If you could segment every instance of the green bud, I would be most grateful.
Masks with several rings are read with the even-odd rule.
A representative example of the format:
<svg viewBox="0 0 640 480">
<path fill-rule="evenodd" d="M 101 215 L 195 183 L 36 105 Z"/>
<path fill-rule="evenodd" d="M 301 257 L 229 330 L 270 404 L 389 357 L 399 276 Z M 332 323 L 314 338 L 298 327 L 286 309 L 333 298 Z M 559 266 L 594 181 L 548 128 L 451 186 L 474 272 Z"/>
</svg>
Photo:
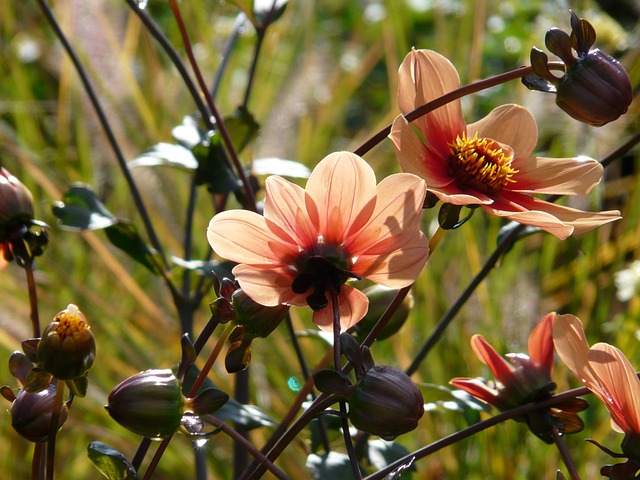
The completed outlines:
<svg viewBox="0 0 640 480">
<path fill-rule="evenodd" d="M 272 307 L 260 305 L 253 300 L 241 289 L 236 289 L 231 296 L 233 309 L 235 316 L 234 322 L 238 325 L 243 325 L 248 333 L 255 337 L 267 337 L 284 319 L 290 308 L 284 305 L 272 306 Z"/>
<path fill-rule="evenodd" d="M 106 409 L 112 418 L 121 425 L 134 433 L 154 439 L 160 439 L 172 435 L 180 426 L 185 400 L 181 392 L 181 384 L 170 369 L 150 369 L 136 374 L 128 378 L 115 387 L 109 395 Z"/>
<path fill-rule="evenodd" d="M 0 167 L 0 243 L 11 240 L 15 232 L 16 228 L 20 228 L 31 221 L 34 215 L 32 194 L 19 180 L 2 167 Z"/>
<path fill-rule="evenodd" d="M 29 441 L 38 443 L 47 441 L 50 428 L 52 415 L 55 403 L 56 393 L 56 385 L 50 384 L 46 389 L 34 394 L 21 390 L 16 397 L 11 406 L 12 427 L 23 437 Z M 59 422 L 58 423 L 59 429 L 64 424 L 67 418 L 68 407 L 64 403 L 60 410 Z"/>
<path fill-rule="evenodd" d="M 359 429 L 387 440 L 391 440 L 397 436 L 413 430 L 417 427 L 419 420 L 424 413 L 424 402 L 421 392 L 407 374 L 397 368 L 386 366 L 372 366 L 352 390 L 348 399 L 349 407 L 349 417 L 353 425 Z"/>
<path fill-rule="evenodd" d="M 66 309 L 58 313 L 52 322 L 46 327 L 38 344 L 37 355 L 43 369 L 58 379 L 69 380 L 77 379 L 85 374 L 93 364 L 95 358 L 96 346 L 94 337 L 83 313 L 75 305 L 71 304 Z"/>
</svg>

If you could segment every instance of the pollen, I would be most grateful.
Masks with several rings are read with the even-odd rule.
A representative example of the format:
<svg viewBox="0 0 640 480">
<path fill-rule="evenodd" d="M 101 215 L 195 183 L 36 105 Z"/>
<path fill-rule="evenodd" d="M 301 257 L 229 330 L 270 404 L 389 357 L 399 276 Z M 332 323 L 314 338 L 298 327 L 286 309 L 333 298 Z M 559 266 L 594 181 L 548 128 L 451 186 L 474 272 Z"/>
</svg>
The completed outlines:
<svg viewBox="0 0 640 480">
<path fill-rule="evenodd" d="M 69 336 L 73 336 L 73 334 L 91 328 L 87 325 L 85 315 L 80 311 L 76 305 L 70 304 L 66 307 L 68 308 L 57 314 L 53 321 L 59 323 L 55 330 L 58 335 L 63 338 Z"/>
<path fill-rule="evenodd" d="M 472 188 L 486 194 L 494 194 L 510 183 L 516 183 L 512 176 L 519 171 L 512 167 L 513 155 L 507 155 L 495 140 L 484 138 L 478 138 L 477 132 L 473 138 L 467 138 L 465 134 L 458 136 L 455 141 L 449 144 L 451 155 L 449 159 L 449 166 L 461 186 Z"/>
</svg>

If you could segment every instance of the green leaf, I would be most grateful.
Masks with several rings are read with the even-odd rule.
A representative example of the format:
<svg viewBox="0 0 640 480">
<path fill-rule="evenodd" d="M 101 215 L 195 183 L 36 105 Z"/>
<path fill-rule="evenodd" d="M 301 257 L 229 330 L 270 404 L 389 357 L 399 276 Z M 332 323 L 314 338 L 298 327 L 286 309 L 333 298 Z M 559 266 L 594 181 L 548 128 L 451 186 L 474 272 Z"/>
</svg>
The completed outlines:
<svg viewBox="0 0 640 480">
<path fill-rule="evenodd" d="M 268 157 L 254 160 L 251 167 L 251 172 L 255 175 L 276 175 L 294 178 L 308 178 L 312 171 L 305 165 L 296 161 L 283 159 L 275 157 Z"/>
<path fill-rule="evenodd" d="M 347 455 L 332 451 L 325 455 L 310 454 L 307 458 L 306 465 L 314 479 L 350 480 L 353 479 L 353 475 L 349 458 Z"/>
<path fill-rule="evenodd" d="M 137 480 L 139 477 L 135 469 L 125 456 L 108 445 L 98 441 L 94 441 L 88 445 L 87 450 L 88 456 L 90 460 L 105 477 L 110 480 Z"/>
<path fill-rule="evenodd" d="M 75 379 L 66 381 L 66 383 L 69 388 L 71 393 L 74 395 L 82 398 L 86 396 L 88 385 L 88 381 L 87 374 Z"/>
<path fill-rule="evenodd" d="M 239 153 L 257 136 L 259 129 L 259 125 L 251 113 L 243 106 L 237 108 L 233 114 L 224 119 L 224 124 L 231 138 L 235 149 Z"/>
<path fill-rule="evenodd" d="M 367 456 L 372 466 L 374 466 L 377 470 L 381 470 L 393 463 L 410 454 L 410 451 L 398 443 L 394 442 L 389 442 L 379 439 L 368 441 L 368 452 Z M 403 472 L 411 472 L 416 470 L 414 466 L 411 464 L 407 468 L 406 466 Z"/>
<path fill-rule="evenodd" d="M 62 227 L 67 229 L 80 231 L 104 229 L 118 222 L 116 217 L 110 213 L 98 198 L 96 194 L 88 185 L 80 184 L 76 184 L 69 189 L 64 195 L 62 201 L 55 202 L 52 208 L 52 212 L 60 222 Z"/>
<path fill-rule="evenodd" d="M 143 241 L 134 225 L 121 221 L 110 226 L 105 230 L 108 238 L 113 245 L 122 250 L 139 263 L 145 266 L 153 273 L 157 275 L 161 275 L 162 269 L 157 259 L 157 254 Z"/>
<path fill-rule="evenodd" d="M 191 150 L 181 145 L 164 143 L 157 144 L 128 163 L 129 168 L 165 166 L 181 168 L 189 171 L 196 170 L 198 163 Z"/>
<path fill-rule="evenodd" d="M 216 133 L 212 133 L 209 138 L 208 142 L 202 143 L 194 147 L 193 154 L 198 162 L 198 166 L 196 170 L 196 183 L 199 185 L 206 185 L 208 190 L 212 193 L 227 193 L 240 190 L 242 186 L 241 182 L 229 165 L 224 149 L 221 143 L 221 139 L 220 135 Z"/>
<path fill-rule="evenodd" d="M 253 0 L 253 13 L 256 20 L 263 28 L 271 24 L 281 17 L 287 6 L 289 0 Z"/>
</svg>

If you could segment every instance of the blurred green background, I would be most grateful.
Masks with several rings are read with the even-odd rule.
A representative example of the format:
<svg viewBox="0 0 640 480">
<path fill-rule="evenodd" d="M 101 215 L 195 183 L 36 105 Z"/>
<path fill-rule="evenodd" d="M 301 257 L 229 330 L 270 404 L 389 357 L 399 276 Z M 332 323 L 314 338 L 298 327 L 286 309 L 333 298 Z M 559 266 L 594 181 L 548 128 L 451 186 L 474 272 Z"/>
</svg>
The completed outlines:
<svg viewBox="0 0 640 480">
<path fill-rule="evenodd" d="M 140 439 L 111 421 L 103 407 L 110 389 L 127 376 L 144 369 L 173 367 L 180 360 L 178 316 L 163 283 L 110 244 L 102 231 L 80 234 L 59 229 L 50 208 L 72 182 L 91 184 L 110 211 L 142 227 L 121 174 L 76 73 L 35 2 L 0 1 L 0 163 L 24 182 L 34 194 L 37 218 L 51 225 L 51 244 L 36 264 L 41 323 L 45 324 L 70 303 L 77 304 L 88 316 L 99 347 L 87 397 L 76 400 L 57 444 L 57 478 L 68 479 L 100 478 L 84 452 L 94 439 L 113 445 L 131 459 Z M 396 117 L 396 70 L 411 47 L 435 49 L 456 64 L 463 84 L 525 65 L 532 45 L 544 49 L 545 30 L 555 26 L 569 32 L 569 7 L 592 22 L 599 36 L 595 45 L 622 60 L 636 88 L 640 83 L 640 24 L 632 13 L 637 4 L 620 2 L 622 14 L 607 14 L 595 1 L 515 0 L 291 0 L 282 18 L 267 30 L 248 107 L 262 127 L 258 139 L 241 154 L 246 165 L 256 158 L 277 157 L 299 161 L 311 167 L 333 150 L 353 150 Z M 518 243 L 476 292 L 416 374 L 428 403 L 443 399 L 429 384 L 446 385 L 452 377 L 489 375 L 468 347 L 471 334 L 480 333 L 501 352 L 525 352 L 530 329 L 549 310 L 575 314 L 584 321 L 591 344 L 599 340 L 614 343 L 640 368 L 640 296 L 626 302 L 618 301 L 612 275 L 639 257 L 640 249 L 638 148 L 606 172 L 606 181 L 587 198 L 572 199 L 572 204 L 587 209 L 620 208 L 624 219 L 564 242 L 540 233 Z M 123 151 L 129 160 L 159 142 L 172 142 L 171 129 L 197 110 L 177 71 L 125 3 L 108 0 L 60 0 L 52 3 L 57 18 L 87 67 Z M 415 306 L 408 322 L 394 338 L 373 344 L 375 362 L 405 369 L 437 321 L 475 274 L 495 246 L 501 222 L 478 212 L 463 228 L 448 233 L 414 287 Z M 524 425 L 509 421 L 418 462 L 414 478 L 517 479 L 551 479 L 562 465 L 557 451 L 530 434 Z M 600 159 L 640 129 L 637 100 L 623 118 L 598 130 L 574 121 L 555 107 L 554 98 L 512 82 L 462 100 L 466 119 L 476 120 L 501 103 L 519 103 L 531 108 L 539 123 L 538 154 L 560 157 L 581 154 Z M 265 340 L 253 342 L 252 401 L 278 420 L 297 393 L 284 387 L 291 376 L 303 382 L 284 327 Z M 133 171 L 166 251 L 180 256 L 190 174 L 181 170 L 140 168 Z M 201 71 L 211 83 L 239 11 L 232 2 L 191 0 L 180 5 Z M 0 274 L 0 361 L 0 384 L 19 386 L 6 367 L 9 356 L 30 335 L 29 308 L 24 271 L 12 264 Z M 566 439 L 583 478 L 597 478 L 600 467 L 611 460 L 584 439 L 592 438 L 616 451 L 622 436 L 612 433 L 605 408 L 595 405 L 582 415 L 588 427 Z M 248 22 L 234 45 L 217 97 L 217 107 L 226 116 L 242 102 L 256 36 Z M 7 402 L 0 412 L 0 470 L 2 478 L 28 478 L 32 448 L 11 429 Z M 417 430 L 397 440 L 411 451 L 467 426 L 462 413 L 439 408 L 426 413 Z M 189 440 L 177 436 L 166 451 L 154 478 L 193 478 L 193 457 Z M 231 440 L 219 434 L 206 444 L 211 479 L 230 478 Z M 310 442 L 306 434 L 288 448 L 277 464 L 293 478 L 309 478 L 305 464 Z M 150 0 L 146 9 L 182 55 L 184 48 L 168 3 Z M 201 194 L 196 214 L 194 258 L 203 258 L 209 249 L 204 232 L 214 212 L 209 196 Z M 380 177 L 398 170 L 390 142 L 386 141 L 365 156 Z M 325 354 L 326 345 L 310 336 L 300 340 L 311 366 Z M 233 379 L 218 363 L 209 376 L 222 388 L 232 393 Z M 558 365 L 554 377 L 561 390 L 577 384 L 565 367 Z M 296 330 L 314 329 L 306 311 L 293 311 Z M 197 314 L 195 332 L 209 319 L 209 295 Z M 251 432 L 251 439 L 260 447 L 270 432 L 265 428 Z M 436 210 L 424 213 L 424 231 L 433 232 Z"/>
</svg>

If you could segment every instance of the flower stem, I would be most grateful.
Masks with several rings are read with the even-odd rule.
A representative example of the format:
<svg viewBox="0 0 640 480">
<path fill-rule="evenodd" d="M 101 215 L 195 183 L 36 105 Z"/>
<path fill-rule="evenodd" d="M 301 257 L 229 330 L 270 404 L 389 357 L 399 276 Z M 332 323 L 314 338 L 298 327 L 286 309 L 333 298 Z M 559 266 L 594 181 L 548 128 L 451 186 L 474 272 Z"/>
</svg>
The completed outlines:
<svg viewBox="0 0 640 480">
<path fill-rule="evenodd" d="M 143 478 L 143 480 L 150 480 L 157 466 L 173 435 L 172 435 L 163 439 L 151 460 L 150 464 L 147 469 Z"/>
<path fill-rule="evenodd" d="M 223 142 L 226 150 L 231 159 L 237 174 L 241 181 L 246 194 L 244 200 L 245 208 L 254 212 L 258 212 L 257 211 L 253 189 L 244 172 L 243 166 L 241 164 L 229 133 L 225 126 L 224 121 L 216 107 L 211 95 L 207 88 L 192 51 L 191 44 L 178 6 L 176 0 L 168 0 L 179 28 L 190 64 L 196 76 L 197 81 L 209 109 L 214 117 L 216 122 L 215 127 L 222 137 Z"/>
<path fill-rule="evenodd" d="M 133 467 L 136 471 L 139 471 L 141 465 L 143 460 L 147 453 L 152 441 L 149 437 L 143 437 L 133 458 L 131 463 Z"/>
<path fill-rule="evenodd" d="M 576 466 L 571 456 L 566 444 L 556 426 L 554 425 L 552 428 L 552 433 L 553 439 L 566 466 L 570 476 L 571 480 L 580 480 L 580 477 L 577 471 Z"/>
<path fill-rule="evenodd" d="M 46 444 L 42 442 L 38 442 L 34 444 L 34 450 L 33 454 L 31 467 L 30 480 L 38 480 L 42 478 L 43 468 L 43 463 Z"/>
<path fill-rule="evenodd" d="M 55 457 L 56 437 L 59 429 L 60 409 L 62 408 L 65 383 L 61 381 L 57 381 L 56 386 L 56 393 L 51 418 L 47 443 L 46 462 L 46 480 L 53 480 L 54 476 L 54 463 Z"/>
<path fill-rule="evenodd" d="M 32 324 L 33 338 L 39 338 L 41 334 L 40 329 L 38 308 L 37 295 L 37 290 L 34 276 L 33 261 L 31 257 L 25 258 L 24 267 L 26 276 L 30 305 L 30 316 Z"/>
<path fill-rule="evenodd" d="M 517 79 L 532 74 L 532 66 L 525 66 L 517 69 L 478 81 L 461 87 L 419 107 L 405 115 L 405 118 L 409 123 L 444 105 L 467 95 Z M 391 131 L 391 124 L 378 132 L 353 152 L 360 156 L 364 155 L 388 136 Z M 549 68 L 564 69 L 564 64 L 560 62 L 549 62 Z"/>
<path fill-rule="evenodd" d="M 195 396 L 207 377 L 209 372 L 233 330 L 235 329 L 235 325 L 230 322 L 220 336 L 207 361 L 198 375 L 187 396 L 189 398 L 193 398 Z"/>
</svg>

